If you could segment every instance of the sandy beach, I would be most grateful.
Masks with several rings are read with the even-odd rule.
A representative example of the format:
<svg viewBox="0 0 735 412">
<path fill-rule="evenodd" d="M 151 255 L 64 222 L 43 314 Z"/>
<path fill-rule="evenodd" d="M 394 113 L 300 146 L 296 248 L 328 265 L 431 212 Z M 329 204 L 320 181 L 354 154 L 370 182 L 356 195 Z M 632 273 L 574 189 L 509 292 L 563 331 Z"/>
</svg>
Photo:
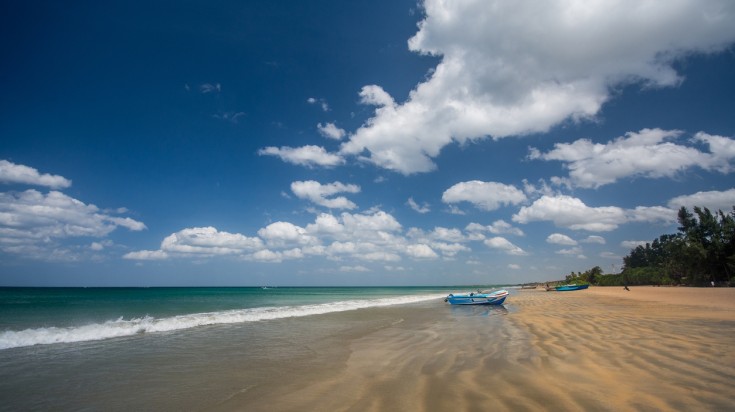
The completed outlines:
<svg viewBox="0 0 735 412">
<path fill-rule="evenodd" d="M 543 410 L 587 411 L 654 410 L 730 410 L 735 403 L 735 350 L 735 289 L 633 287 L 629 290 L 594 287 L 581 292 L 547 292 L 540 289 L 515 291 L 504 308 L 451 307 L 434 302 L 397 308 L 377 309 L 363 316 L 374 316 L 391 321 L 332 341 L 315 344 L 308 367 L 294 363 L 291 373 L 263 385 L 241 388 L 215 406 L 222 410 L 318 410 L 363 411 L 410 410 L 428 411 Z"/>
</svg>

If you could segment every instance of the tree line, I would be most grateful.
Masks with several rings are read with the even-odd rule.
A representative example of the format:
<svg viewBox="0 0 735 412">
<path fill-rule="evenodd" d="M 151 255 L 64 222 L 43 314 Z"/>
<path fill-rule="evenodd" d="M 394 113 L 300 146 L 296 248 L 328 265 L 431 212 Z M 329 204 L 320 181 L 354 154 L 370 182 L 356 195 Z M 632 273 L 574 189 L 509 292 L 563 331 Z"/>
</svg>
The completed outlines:
<svg viewBox="0 0 735 412">
<path fill-rule="evenodd" d="M 685 206 L 679 209 L 677 217 L 679 225 L 677 233 L 662 235 L 652 242 L 637 246 L 623 259 L 624 264 L 621 273 L 604 275 L 601 268 L 597 266 L 583 273 L 572 273 L 565 278 L 567 282 L 583 282 L 603 286 L 644 285 L 674 285 L 683 284 L 701 286 L 714 284 L 735 286 L 735 205 L 730 213 L 720 211 L 713 213 L 707 208 L 695 207 L 692 214 Z"/>
</svg>

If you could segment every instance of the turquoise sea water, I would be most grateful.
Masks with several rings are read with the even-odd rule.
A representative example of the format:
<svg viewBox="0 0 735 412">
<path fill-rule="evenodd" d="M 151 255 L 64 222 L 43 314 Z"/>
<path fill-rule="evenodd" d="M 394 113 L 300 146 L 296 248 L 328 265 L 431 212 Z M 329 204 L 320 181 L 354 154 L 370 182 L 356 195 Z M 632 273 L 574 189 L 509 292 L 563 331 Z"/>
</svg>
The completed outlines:
<svg viewBox="0 0 735 412">
<path fill-rule="evenodd" d="M 409 310 L 416 316 L 493 316 L 505 313 L 499 310 L 451 307 L 442 300 L 448 293 L 492 288 L 488 286 L 470 287 L 342 287 L 207 288 L 0 288 L 0 410 L 207 410 L 241 391 L 278 387 L 285 380 L 312 379 L 307 374 L 329 367 L 333 360 L 347 353 L 344 343 L 357 336 L 401 322 Z M 293 370 L 308 371 L 293 375 Z"/>
<path fill-rule="evenodd" d="M 237 288 L 0 288 L 0 349 L 66 342 L 101 340 L 143 333 L 167 332 L 217 324 L 232 324 L 290 317 L 297 317 L 365 308 L 402 304 L 440 298 L 453 291 L 462 290 L 454 287 L 241 287 Z"/>
</svg>

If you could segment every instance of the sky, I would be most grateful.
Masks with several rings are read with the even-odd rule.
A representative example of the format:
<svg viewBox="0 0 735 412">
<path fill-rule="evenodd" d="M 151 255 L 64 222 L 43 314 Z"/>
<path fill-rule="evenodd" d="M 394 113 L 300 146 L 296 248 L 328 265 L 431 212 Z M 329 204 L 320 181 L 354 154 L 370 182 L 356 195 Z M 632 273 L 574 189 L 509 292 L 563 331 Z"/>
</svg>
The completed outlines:
<svg viewBox="0 0 735 412">
<path fill-rule="evenodd" d="M 625 1 L 337 1 L 85 1 L 30 1 L 5 4 L 0 24 L 0 286 L 204 286 L 443 285 L 510 284 L 551 280 L 598 266 L 606 273 L 618 273 L 630 249 L 676 231 L 679 207 L 732 211 L 735 199 L 735 2 L 727 0 Z"/>
</svg>

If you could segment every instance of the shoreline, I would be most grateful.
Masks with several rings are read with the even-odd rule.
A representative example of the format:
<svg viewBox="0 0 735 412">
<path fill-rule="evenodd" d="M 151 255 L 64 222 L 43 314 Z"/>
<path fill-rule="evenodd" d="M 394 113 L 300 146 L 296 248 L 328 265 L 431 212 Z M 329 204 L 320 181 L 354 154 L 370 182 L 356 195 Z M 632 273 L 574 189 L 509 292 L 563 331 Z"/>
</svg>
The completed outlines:
<svg viewBox="0 0 735 412">
<path fill-rule="evenodd" d="M 280 411 L 324 410 L 353 411 L 417 410 L 424 411 L 469 410 L 524 410 L 607 411 L 630 410 L 729 410 L 735 401 L 731 387 L 735 371 L 735 288 L 679 288 L 633 287 L 628 291 L 615 287 L 593 287 L 568 293 L 513 289 L 504 306 L 454 306 L 440 298 L 413 303 L 238 324 L 212 325 L 172 332 L 143 334 L 106 340 L 0 350 L 1 375 L 0 392 L 7 394 L 3 410 L 46 409 Z"/>
<path fill-rule="evenodd" d="M 735 289 L 672 288 L 636 287 L 629 292 L 615 287 L 597 287 L 583 291 L 552 293 L 541 290 L 518 290 L 508 299 L 503 312 L 468 307 L 451 307 L 434 302 L 366 312 L 365 317 L 379 313 L 397 319 L 393 324 L 335 343 L 345 356 L 325 365 L 323 370 L 293 372 L 304 374 L 288 379 L 281 388 L 273 387 L 256 397 L 240 392 L 216 407 L 220 410 L 348 410 L 359 411 L 406 410 L 442 411 L 451 409 L 468 410 L 559 410 L 725 410 L 735 403 L 731 385 L 735 378 L 735 354 L 731 349 L 735 343 Z"/>
</svg>

